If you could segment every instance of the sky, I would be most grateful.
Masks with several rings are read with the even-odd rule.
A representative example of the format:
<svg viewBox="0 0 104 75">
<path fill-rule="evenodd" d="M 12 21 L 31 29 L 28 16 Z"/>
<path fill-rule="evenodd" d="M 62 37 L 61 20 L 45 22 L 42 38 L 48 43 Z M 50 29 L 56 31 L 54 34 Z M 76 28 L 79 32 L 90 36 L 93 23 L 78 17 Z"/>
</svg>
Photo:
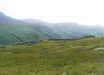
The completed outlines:
<svg viewBox="0 0 104 75">
<path fill-rule="evenodd" d="M 104 0 L 0 0 L 0 11 L 2 11 L 3 12 L 9 16 L 13 17 L 14 18 L 21 19 L 25 19 L 29 18 L 34 19 L 38 19 L 48 22 L 56 23 L 61 22 L 76 22 L 81 24 L 92 25 L 97 25 L 101 24 L 104 25 Z"/>
</svg>

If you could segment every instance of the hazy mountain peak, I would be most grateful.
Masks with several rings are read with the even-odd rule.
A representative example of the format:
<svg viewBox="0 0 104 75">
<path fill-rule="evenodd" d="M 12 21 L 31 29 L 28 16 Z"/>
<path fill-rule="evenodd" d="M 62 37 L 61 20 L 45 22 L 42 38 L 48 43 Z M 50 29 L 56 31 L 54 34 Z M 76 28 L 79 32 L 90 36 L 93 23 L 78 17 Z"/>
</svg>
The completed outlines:
<svg viewBox="0 0 104 75">
<path fill-rule="evenodd" d="M 39 24 L 42 23 L 40 24 L 46 23 L 41 20 L 37 19 L 23 19 L 24 22 L 34 24 Z"/>
<path fill-rule="evenodd" d="M 0 12 L 0 17 L 1 17 L 6 15 L 2 12 Z"/>
</svg>

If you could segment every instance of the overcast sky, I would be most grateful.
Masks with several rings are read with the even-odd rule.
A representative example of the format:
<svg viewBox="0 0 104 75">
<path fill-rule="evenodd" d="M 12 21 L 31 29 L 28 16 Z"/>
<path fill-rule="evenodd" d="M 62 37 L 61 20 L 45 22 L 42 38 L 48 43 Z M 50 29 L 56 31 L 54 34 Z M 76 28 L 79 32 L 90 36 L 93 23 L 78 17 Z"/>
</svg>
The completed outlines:
<svg viewBox="0 0 104 75">
<path fill-rule="evenodd" d="M 2 11 L 9 16 L 11 16 L 18 19 L 31 18 L 36 19 L 40 19 L 44 21 L 53 22 L 77 22 L 81 24 L 104 24 L 104 0 L 0 0 L 0 11 Z"/>
</svg>

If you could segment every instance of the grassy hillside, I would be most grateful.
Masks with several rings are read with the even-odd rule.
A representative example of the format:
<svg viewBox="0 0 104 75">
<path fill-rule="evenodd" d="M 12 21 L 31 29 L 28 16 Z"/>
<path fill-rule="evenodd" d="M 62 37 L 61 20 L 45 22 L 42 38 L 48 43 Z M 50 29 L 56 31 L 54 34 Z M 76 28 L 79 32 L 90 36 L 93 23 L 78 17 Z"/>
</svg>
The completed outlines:
<svg viewBox="0 0 104 75">
<path fill-rule="evenodd" d="M 21 43 L 26 42 L 33 41 L 34 42 L 35 41 L 36 42 L 40 40 L 48 39 L 52 37 L 55 37 L 59 36 L 57 35 L 53 32 L 47 27 L 39 25 L 29 24 L 22 23 L 18 24 L 19 23 L 14 24 L 2 23 L 0 23 L 0 45 L 2 45 L 13 44 L 23 42 Z"/>
<path fill-rule="evenodd" d="M 11 17 L 5 15 L 4 13 L 0 12 L 0 45 L 6 45 L 21 43 L 28 42 L 33 41 L 31 42 L 36 42 L 40 40 L 44 40 L 46 39 L 52 38 L 54 37 L 55 39 L 58 35 L 52 31 L 49 27 L 42 25 L 44 24 L 38 23 L 34 24 L 30 23 L 25 22 L 27 23 L 23 22 L 25 21 L 15 19 Z"/>
<path fill-rule="evenodd" d="M 65 75 L 65 73 L 68 75 L 104 75 L 104 50 L 94 50 L 97 48 L 104 48 L 104 38 L 86 38 L 88 39 L 74 40 L 72 41 L 68 40 L 52 41 L 54 40 L 46 41 L 42 41 L 35 45 L 28 46 L 24 45 L 17 45 L 11 46 L 11 45 L 3 47 L 0 48 L 0 75 Z"/>
</svg>

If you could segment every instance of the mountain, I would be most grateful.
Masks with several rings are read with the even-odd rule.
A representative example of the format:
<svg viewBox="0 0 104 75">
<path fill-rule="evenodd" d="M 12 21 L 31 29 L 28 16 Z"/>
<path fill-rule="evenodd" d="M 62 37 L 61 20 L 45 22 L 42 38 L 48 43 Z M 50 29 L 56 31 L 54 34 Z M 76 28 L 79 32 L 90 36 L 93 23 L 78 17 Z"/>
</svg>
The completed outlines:
<svg viewBox="0 0 104 75">
<path fill-rule="evenodd" d="M 45 22 L 37 19 L 23 19 L 22 21 L 26 22 L 25 23 L 38 24 L 45 24 Z"/>
<path fill-rule="evenodd" d="M 5 15 L 4 13 L 0 12 L 0 24 L 3 23 L 7 24 L 6 23 L 10 24 L 23 23 L 22 21 L 15 19 Z"/>
<path fill-rule="evenodd" d="M 94 25 L 96 26 L 90 26 L 82 25 L 75 23 L 56 23 L 54 24 L 50 26 L 49 26 L 54 32 L 58 34 L 63 35 L 62 38 L 67 38 L 65 39 L 72 38 L 76 38 L 86 36 L 92 35 L 95 36 L 104 36 L 104 26 L 98 25 L 100 26 Z"/>
<path fill-rule="evenodd" d="M 57 36 L 51 29 L 46 26 L 40 24 L 36 24 L 26 23 L 24 21 L 15 19 L 7 16 L 4 14 L 0 12 L 0 44 L 3 45 L 8 44 L 12 44 L 24 42 L 29 42 L 31 41 L 36 42 L 36 41 L 48 39 L 54 36 L 54 37 L 58 37 Z"/>
<path fill-rule="evenodd" d="M 27 19 L 21 20 L 15 19 L 11 17 L 5 15 L 4 13 L 0 12 L 0 45 L 14 44 L 27 43 L 33 42 L 34 43 L 39 41 L 40 40 L 56 39 L 75 39 L 80 38 L 86 36 L 104 36 L 104 27 L 102 26 L 88 26 L 82 25 L 75 23 L 49 23 L 38 20 L 31 19 Z"/>
<path fill-rule="evenodd" d="M 104 26 L 100 25 L 90 26 L 85 25 L 81 25 L 77 23 L 48 23 L 38 20 L 28 19 L 24 21 L 30 23 L 31 22 L 33 24 L 43 25 L 49 28 L 55 33 L 60 36 L 62 36 L 58 38 L 61 39 L 59 38 L 63 39 L 73 39 L 80 38 L 80 37 L 92 35 L 93 36 L 104 36 Z"/>
</svg>

